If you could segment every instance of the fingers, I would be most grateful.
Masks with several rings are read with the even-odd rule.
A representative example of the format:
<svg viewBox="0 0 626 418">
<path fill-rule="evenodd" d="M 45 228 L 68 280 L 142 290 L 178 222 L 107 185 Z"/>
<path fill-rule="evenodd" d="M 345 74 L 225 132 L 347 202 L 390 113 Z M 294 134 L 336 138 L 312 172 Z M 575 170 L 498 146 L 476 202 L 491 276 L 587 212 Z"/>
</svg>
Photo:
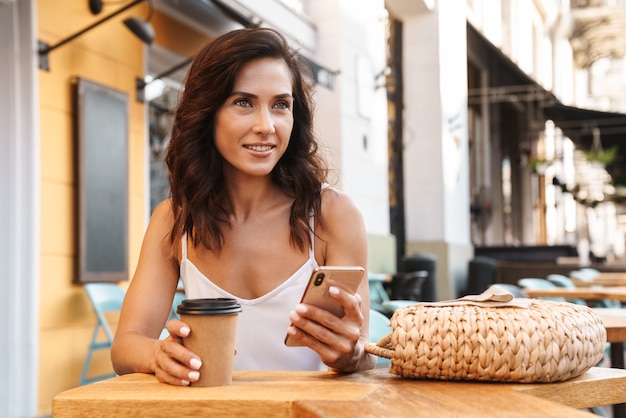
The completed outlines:
<svg viewBox="0 0 626 418">
<path fill-rule="evenodd" d="M 154 371 L 155 375 L 160 382 L 176 385 L 181 385 L 185 386 L 198 380 L 200 376 L 199 372 L 202 362 L 200 358 L 182 345 L 182 338 L 188 335 L 190 331 L 188 326 L 183 321 L 173 320 L 166 325 L 170 336 L 158 343 L 154 356 Z"/>
<path fill-rule="evenodd" d="M 354 296 L 335 286 L 331 286 L 328 293 L 344 307 L 344 316 L 340 318 L 323 309 L 311 305 L 299 304 L 289 315 L 292 325 L 287 331 L 295 340 L 317 352 L 326 364 L 333 364 L 345 357 L 352 357 L 361 335 L 361 327 L 363 323 L 363 316 L 360 308 L 361 302 L 358 294 Z"/>
<path fill-rule="evenodd" d="M 178 337 L 179 342 L 182 343 L 182 338 L 188 336 L 190 332 L 189 326 L 185 323 L 177 319 L 173 319 L 168 322 L 166 326 L 167 330 L 172 337 Z"/>
</svg>

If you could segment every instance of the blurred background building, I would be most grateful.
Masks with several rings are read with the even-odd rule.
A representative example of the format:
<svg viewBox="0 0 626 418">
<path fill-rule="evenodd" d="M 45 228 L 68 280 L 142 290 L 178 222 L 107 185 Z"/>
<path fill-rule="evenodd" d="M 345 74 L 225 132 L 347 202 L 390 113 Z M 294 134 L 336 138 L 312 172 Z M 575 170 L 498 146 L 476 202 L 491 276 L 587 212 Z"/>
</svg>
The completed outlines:
<svg viewBox="0 0 626 418">
<path fill-rule="evenodd" d="M 337 186 L 352 196 L 363 212 L 369 237 L 369 269 L 377 274 L 409 269 L 429 269 L 429 298 L 448 299 L 462 294 L 468 285 L 468 262 L 483 248 L 563 247 L 590 251 L 592 261 L 623 261 L 626 224 L 626 39 L 625 0 L 132 0 L 0 0 L 0 57 L 0 92 L 0 131 L 0 281 L 5 289 L 0 298 L 0 334 L 6 337 L 0 348 L 0 415 L 14 418 L 50 415 L 52 396 L 78 383 L 95 319 L 75 268 L 79 257 L 79 158 L 74 130 L 77 114 L 73 87 L 77 77 L 124 95 L 127 105 L 127 232 L 127 278 L 131 278 L 150 211 L 167 193 L 161 158 L 169 137 L 172 115 L 190 58 L 205 41 L 229 30 L 249 25 L 271 26 L 287 33 L 311 67 L 316 83 L 316 122 L 321 145 L 333 168 Z M 155 32 L 151 43 L 143 43 L 121 24 L 130 15 L 149 21 Z M 38 54 L 38 40 L 54 46 L 91 25 L 97 25 L 46 54 Z M 108 356 L 94 359 L 98 369 L 111 369 Z M 119 16 L 97 23 L 127 6 Z"/>
</svg>

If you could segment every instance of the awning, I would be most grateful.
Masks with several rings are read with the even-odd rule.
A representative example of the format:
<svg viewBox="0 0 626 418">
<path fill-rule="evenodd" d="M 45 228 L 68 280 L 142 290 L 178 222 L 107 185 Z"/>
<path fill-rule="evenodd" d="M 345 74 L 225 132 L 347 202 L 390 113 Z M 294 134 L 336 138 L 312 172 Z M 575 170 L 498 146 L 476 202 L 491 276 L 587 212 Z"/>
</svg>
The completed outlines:
<svg viewBox="0 0 626 418">
<path fill-rule="evenodd" d="M 585 148 L 589 149 L 593 142 L 594 128 L 600 133 L 600 138 L 603 148 L 618 146 L 626 151 L 626 114 L 600 111 L 580 108 L 568 106 L 560 103 L 557 103 L 551 107 L 546 107 L 543 112 L 547 118 L 553 120 L 558 127 L 562 129 L 565 134 L 576 143 Z"/>
<path fill-rule="evenodd" d="M 626 184 L 626 114 L 599 111 L 568 106 L 557 102 L 554 106 L 544 108 L 545 119 L 550 119 L 580 148 L 587 151 L 591 149 L 593 144 L 594 134 L 599 135 L 600 143 L 604 150 L 614 147 L 618 147 L 618 159 L 606 169 L 611 175 L 615 183 Z"/>
<path fill-rule="evenodd" d="M 618 159 L 607 171 L 613 176 L 614 181 L 626 184 L 626 114 L 600 111 L 569 106 L 563 104 L 549 91 L 544 88 L 523 71 L 507 56 L 470 24 L 468 22 L 467 26 L 468 38 L 468 45 L 474 55 L 478 57 L 490 67 L 490 85 L 485 89 L 478 89 L 474 92 L 470 91 L 469 103 L 475 103 L 481 99 L 480 95 L 487 94 L 488 101 L 492 103 L 499 102 L 533 101 L 540 102 L 544 118 L 552 120 L 579 148 L 589 151 L 593 143 L 594 128 L 600 135 L 600 141 L 604 150 L 614 146 L 619 146 Z"/>
</svg>

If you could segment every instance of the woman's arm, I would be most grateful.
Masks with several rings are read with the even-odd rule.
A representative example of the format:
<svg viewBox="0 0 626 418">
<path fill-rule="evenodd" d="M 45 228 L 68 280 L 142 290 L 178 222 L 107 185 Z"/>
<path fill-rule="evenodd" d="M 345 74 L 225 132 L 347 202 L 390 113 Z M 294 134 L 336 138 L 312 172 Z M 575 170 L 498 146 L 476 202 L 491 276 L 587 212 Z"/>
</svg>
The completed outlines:
<svg viewBox="0 0 626 418">
<path fill-rule="evenodd" d="M 190 331 L 182 321 L 170 321 L 168 328 L 170 336 L 162 341 L 158 339 L 171 310 L 173 297 L 178 283 L 179 275 L 179 266 L 172 254 L 169 238 L 173 220 L 172 215 L 171 204 L 168 200 L 161 203 L 154 211 L 144 238 L 136 271 L 130 284 L 123 305 L 118 326 L 111 350 L 111 357 L 114 369 L 119 374 L 138 372 L 147 373 L 154 373 L 159 380 L 166 383 L 185 385 L 197 379 L 196 374 L 190 373 L 199 370 L 199 358 L 182 346 L 182 337 Z M 192 362 L 195 357 L 198 361 Z"/>
<path fill-rule="evenodd" d="M 369 342 L 369 287 L 367 277 L 367 238 L 365 226 L 360 211 L 348 196 L 331 188 L 324 191 L 322 197 L 322 227 L 316 229 L 320 238 L 316 243 L 316 250 L 321 247 L 321 257 L 317 251 L 319 264 L 332 266 L 349 265 L 362 266 L 366 271 L 355 297 L 338 288 L 330 295 L 336 298 L 343 305 L 345 314 L 341 319 L 328 312 L 310 305 L 299 305 L 289 316 L 295 326 L 288 331 L 318 353 L 326 365 L 338 371 L 349 372 L 374 368 L 375 358 L 364 351 L 364 344 Z M 320 241 L 324 244 L 317 246 Z"/>
</svg>

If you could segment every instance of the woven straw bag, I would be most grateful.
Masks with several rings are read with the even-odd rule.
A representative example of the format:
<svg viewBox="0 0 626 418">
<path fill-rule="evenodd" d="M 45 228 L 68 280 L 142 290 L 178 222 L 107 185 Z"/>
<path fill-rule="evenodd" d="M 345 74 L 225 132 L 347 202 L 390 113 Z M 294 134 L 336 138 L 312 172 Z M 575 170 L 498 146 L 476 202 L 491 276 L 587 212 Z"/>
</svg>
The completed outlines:
<svg viewBox="0 0 626 418">
<path fill-rule="evenodd" d="M 471 380 L 528 383 L 562 381 L 581 375 L 601 360 L 605 348 L 606 332 L 601 319 L 588 307 L 571 303 L 521 298 L 516 298 L 495 285 L 482 294 L 469 296 L 452 301 L 426 304 L 422 303 L 396 310 L 391 319 L 392 332 L 376 343 L 366 345 L 366 351 L 391 360 L 390 373 L 404 377 L 446 380 Z"/>
</svg>

